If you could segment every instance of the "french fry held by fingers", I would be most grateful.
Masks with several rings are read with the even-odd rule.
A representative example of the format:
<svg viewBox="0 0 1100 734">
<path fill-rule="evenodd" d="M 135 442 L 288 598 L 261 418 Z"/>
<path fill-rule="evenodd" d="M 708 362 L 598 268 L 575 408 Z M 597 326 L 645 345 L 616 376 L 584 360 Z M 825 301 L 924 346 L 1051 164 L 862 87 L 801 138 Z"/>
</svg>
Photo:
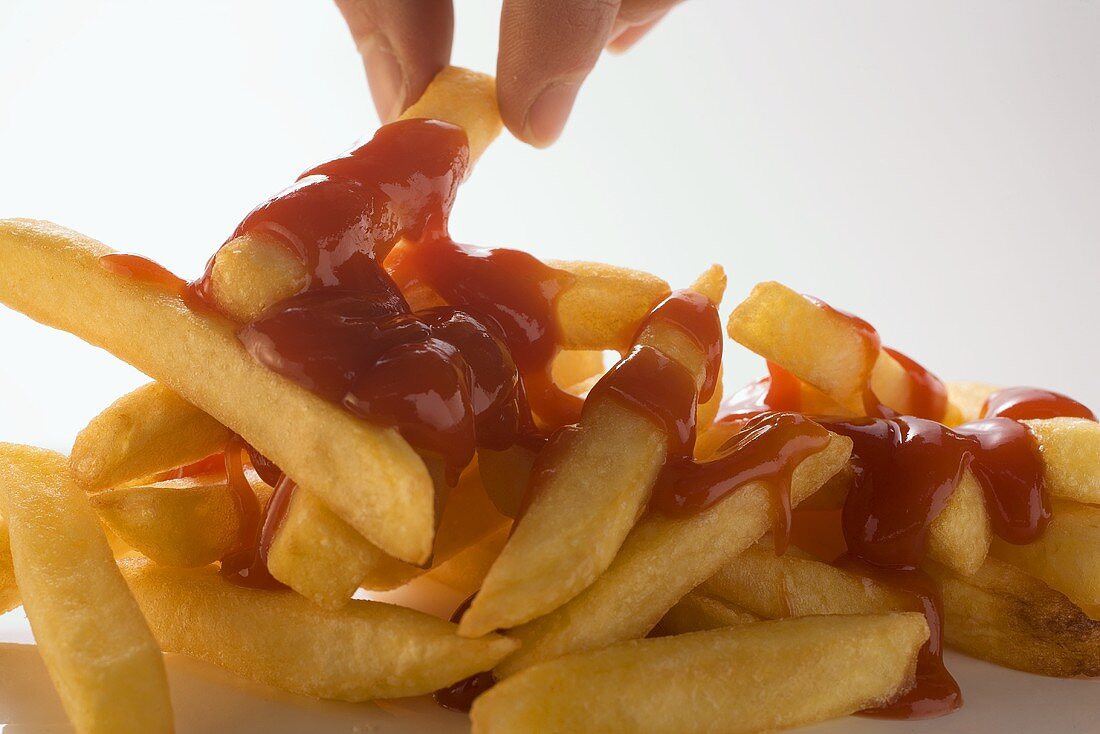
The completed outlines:
<svg viewBox="0 0 1100 734">
<path fill-rule="evenodd" d="M 220 423 L 158 383 L 149 383 L 120 398 L 90 422 L 77 436 L 70 457 L 70 466 L 77 481 L 88 491 L 111 488 L 200 460 L 221 450 L 230 438 L 230 432 Z"/>
<path fill-rule="evenodd" d="M 358 588 L 382 591 L 396 588 L 429 570 L 393 559 L 363 538 L 310 493 L 297 491 L 291 499 L 282 523 L 276 532 L 268 552 L 268 567 L 274 577 L 323 607 L 335 610 L 347 603 Z M 456 555 L 507 525 L 507 519 L 495 511 L 481 485 L 476 469 L 472 468 L 464 472 L 457 486 L 449 493 L 435 538 L 432 567 L 444 564 Z"/>
<path fill-rule="evenodd" d="M 0 504 L 7 519 L 15 577 L 39 649 L 73 727 L 81 734 L 172 732 L 172 712 L 162 657 L 150 631 L 119 572 L 106 539 L 84 493 L 71 478 L 64 456 L 29 447 L 0 444 Z"/>
<path fill-rule="evenodd" d="M 0 512 L 0 615 L 16 607 L 21 603 L 15 577 L 8 531 L 8 521 Z"/>
<path fill-rule="evenodd" d="M 675 518 L 656 516 L 646 517 L 633 528 L 609 567 L 583 592 L 558 609 L 508 633 L 523 643 L 521 648 L 494 671 L 503 678 L 530 666 L 572 652 L 592 650 L 620 641 L 644 636 L 676 602 L 768 531 L 772 525 L 772 489 L 763 482 L 752 482 L 731 493 L 711 508 L 689 517 Z M 846 464 L 851 450 L 851 439 L 833 435 L 823 449 L 802 460 L 792 471 L 789 496 L 794 507 L 815 491 Z"/>
<path fill-rule="evenodd" d="M 675 635 L 734 626 L 760 621 L 760 617 L 723 599 L 695 590 L 686 595 L 664 615 L 657 628 L 661 633 Z"/>
<path fill-rule="evenodd" d="M 609 564 L 646 505 L 653 486 L 668 459 L 669 439 L 661 423 L 614 394 L 596 391 L 587 401 L 577 429 L 558 435 L 544 451 L 527 491 L 530 499 L 508 542 L 486 577 L 483 585 L 459 623 L 460 634 L 476 637 L 493 630 L 515 627 L 553 610 L 585 589 Z M 647 321 L 635 343 L 651 348 L 677 363 L 693 381 L 696 400 L 709 371 L 707 346 L 672 320 Z M 722 336 L 715 307 L 722 294 L 719 285 L 703 295 L 718 339 Z M 663 306 L 656 307 L 652 318 L 658 318 Z M 613 369 L 605 379 L 615 379 Z"/>
<path fill-rule="evenodd" d="M 130 485 L 89 495 L 91 503 L 103 522 L 129 546 L 159 564 L 177 567 L 200 567 L 221 559 L 239 544 L 241 532 L 240 508 L 235 490 L 224 476 L 210 474 L 145 484 Z M 253 472 L 247 471 L 246 476 L 262 507 L 270 499 L 271 489 Z"/>
<path fill-rule="evenodd" d="M 197 569 L 170 569 L 142 561 L 129 560 L 122 563 L 123 572 L 162 649 L 195 657 L 243 677 L 295 693 L 336 700 L 359 701 L 425 694 L 490 667 L 518 646 L 514 641 L 494 635 L 475 640 L 457 637 L 454 625 L 421 612 L 384 603 L 355 600 L 339 611 L 324 610 L 293 592 L 248 589 L 229 583 L 212 567 Z"/>
<path fill-rule="evenodd" d="M 778 730 L 845 715 L 887 703 L 912 687 L 918 650 L 928 637 L 928 627 L 919 613 L 818 617 L 746 624 L 731 628 L 653 639 L 627 641 L 599 650 L 566 656 L 528 669 L 500 683 L 475 701 L 471 714 L 474 734 L 537 732 L 544 734 L 635 732 L 639 734 L 670 734 L 694 730 L 736 734 Z"/>
<path fill-rule="evenodd" d="M 213 268 L 211 282 L 214 299 L 226 314 L 242 323 L 252 322 L 270 306 L 301 291 L 309 278 L 303 263 L 280 242 L 269 236 L 248 234 L 230 241 L 217 253 Z M 446 67 L 438 73 L 419 100 L 406 110 L 399 119 L 404 120 L 422 118 L 438 120 L 456 125 L 465 131 L 469 147 L 469 158 L 471 167 L 499 134 L 502 124 L 496 104 L 495 83 L 492 77 L 457 67 Z"/>
<path fill-rule="evenodd" d="M 242 347 L 233 324 L 219 317 L 187 308 L 181 297 L 155 286 L 111 273 L 100 266 L 98 258 L 110 252 L 104 245 L 55 225 L 27 220 L 0 221 L 0 269 L 9 274 L 0 284 L 0 301 L 43 323 L 74 334 L 95 345 L 103 347 L 153 377 L 243 437 L 302 486 L 306 486 L 372 542 L 398 558 L 422 563 L 430 554 L 434 523 L 434 487 L 422 460 L 395 431 L 369 424 L 262 366 Z M 272 420 L 267 409 L 278 404 L 281 420 Z"/>
</svg>

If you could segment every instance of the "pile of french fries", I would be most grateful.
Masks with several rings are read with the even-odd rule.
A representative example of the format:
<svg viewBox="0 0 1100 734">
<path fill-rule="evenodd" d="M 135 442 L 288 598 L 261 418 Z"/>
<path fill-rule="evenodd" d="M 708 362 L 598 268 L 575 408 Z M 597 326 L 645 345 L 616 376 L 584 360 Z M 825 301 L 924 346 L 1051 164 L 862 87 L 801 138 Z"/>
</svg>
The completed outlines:
<svg viewBox="0 0 1100 734">
<path fill-rule="evenodd" d="M 748 482 L 705 511 L 679 518 L 646 511 L 666 457 L 667 439 L 653 421 L 606 395 L 590 400 L 574 433 L 546 459 L 525 448 L 481 452 L 447 493 L 439 460 L 415 451 L 397 431 L 362 421 L 258 364 L 237 340 L 236 329 L 303 286 L 302 263 L 262 236 L 243 235 L 219 250 L 210 281 L 222 315 L 190 309 L 180 294 L 103 269 L 104 244 L 44 221 L 0 221 L 0 303 L 107 350 L 157 380 L 122 397 L 89 422 L 67 457 L 26 446 L 0 445 L 0 613 L 22 604 L 66 711 L 78 732 L 169 732 L 174 727 L 162 652 L 186 654 L 284 691 L 325 699 L 362 701 L 429 694 L 490 670 L 498 683 L 472 703 L 474 732 L 757 732 L 791 727 L 875 708 L 908 691 L 930 627 L 895 590 L 794 547 L 777 556 L 771 545 L 772 497 L 764 482 Z M 947 644 L 1001 665 L 1051 676 L 1100 676 L 1100 425 L 1081 418 L 1056 418 L 1026 423 L 1040 446 L 1054 517 L 1040 541 L 1019 547 L 995 539 L 979 486 L 966 475 L 930 530 L 927 568 L 943 596 Z M 807 413 L 859 416 L 868 382 L 884 405 L 905 414 L 913 388 L 895 357 L 871 352 L 849 322 L 778 283 L 764 283 L 732 311 L 728 335 L 799 379 Z M 702 385 L 705 354 L 673 323 L 638 329 L 671 288 L 653 275 L 597 263 L 552 263 L 575 277 L 555 303 L 562 348 L 552 371 L 557 385 L 583 397 L 606 370 L 602 353 L 646 345 L 681 365 Z M 179 470 L 225 451 L 242 453 L 235 435 L 267 457 L 299 485 L 268 550 L 267 567 L 285 590 L 250 589 L 225 580 L 216 566 L 238 543 L 244 511 L 224 471 Z M 500 131 L 491 78 L 450 67 L 404 116 L 440 119 L 465 128 L 476 159 Z M 826 514 L 840 506 L 851 479 L 851 439 L 829 433 L 821 448 L 798 462 L 789 481 L 791 505 Z M 424 579 L 475 597 L 457 623 L 365 597 Z M 721 391 L 698 406 L 698 457 L 707 458 L 732 436 L 736 423 L 717 421 Z M 976 418 L 992 386 L 949 384 L 948 426 Z M 725 274 L 715 265 L 688 287 L 718 306 L 725 290 Z M 245 474 L 261 506 L 273 491 L 247 464 Z M 538 459 L 554 461 L 553 471 L 530 471 Z"/>
</svg>

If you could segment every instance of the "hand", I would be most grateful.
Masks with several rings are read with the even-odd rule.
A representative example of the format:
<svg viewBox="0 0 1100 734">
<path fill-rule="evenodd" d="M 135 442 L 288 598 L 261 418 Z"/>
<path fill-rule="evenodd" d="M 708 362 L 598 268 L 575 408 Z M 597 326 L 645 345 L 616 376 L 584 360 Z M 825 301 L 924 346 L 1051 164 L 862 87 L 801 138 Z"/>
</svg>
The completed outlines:
<svg viewBox="0 0 1100 734">
<path fill-rule="evenodd" d="M 678 0 L 503 0 L 497 70 L 498 101 L 503 121 L 517 138 L 541 148 L 554 142 L 562 131 L 580 87 L 605 47 L 614 52 L 623 52 L 640 39 Z M 336 0 L 363 58 L 374 102 L 384 123 L 391 120 L 419 97 L 436 73 L 449 63 L 453 30 L 452 0 Z"/>
</svg>

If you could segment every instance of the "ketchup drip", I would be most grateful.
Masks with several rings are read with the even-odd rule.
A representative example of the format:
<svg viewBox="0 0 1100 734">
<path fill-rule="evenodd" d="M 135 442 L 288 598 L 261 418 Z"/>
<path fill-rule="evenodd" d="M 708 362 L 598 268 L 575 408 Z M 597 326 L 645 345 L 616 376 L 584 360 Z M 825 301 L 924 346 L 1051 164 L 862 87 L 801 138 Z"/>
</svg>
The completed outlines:
<svg viewBox="0 0 1100 734">
<path fill-rule="evenodd" d="M 494 674 L 490 671 L 484 671 L 473 675 L 444 688 L 438 690 L 433 693 L 433 699 L 440 707 L 459 712 L 468 713 L 472 707 L 474 700 L 495 685 L 496 681 Z M 466 599 L 455 611 L 449 620 L 456 625 L 472 603 L 476 594 Z"/>
<path fill-rule="evenodd" d="M 989 396 L 983 406 L 981 413 L 981 418 L 992 418 L 1001 417 L 1016 420 L 1044 419 L 1059 417 L 1073 417 L 1097 421 L 1097 417 L 1092 410 L 1068 396 L 1055 392 L 1036 388 L 1014 387 L 997 391 Z"/>
<path fill-rule="evenodd" d="M 684 516 L 696 514 L 713 506 L 736 490 L 752 482 L 763 482 L 768 486 L 772 501 L 773 536 L 777 555 L 783 555 L 789 543 L 792 514 L 790 491 L 793 470 L 806 458 L 824 449 L 830 441 L 829 432 L 810 419 L 796 413 L 762 413 L 748 421 L 744 427 L 721 447 L 713 459 L 701 463 L 683 455 L 667 465 L 660 477 L 651 500 L 651 507 L 661 513 L 670 516 Z"/>
</svg>

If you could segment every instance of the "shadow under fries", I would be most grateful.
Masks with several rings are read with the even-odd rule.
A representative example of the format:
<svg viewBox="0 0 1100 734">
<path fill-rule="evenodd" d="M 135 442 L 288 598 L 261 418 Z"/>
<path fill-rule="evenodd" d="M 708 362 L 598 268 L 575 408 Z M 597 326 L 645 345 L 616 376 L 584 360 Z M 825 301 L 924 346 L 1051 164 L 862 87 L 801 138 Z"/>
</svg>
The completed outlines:
<svg viewBox="0 0 1100 734">
<path fill-rule="evenodd" d="M 287 734 L 306 731 L 359 732 L 375 731 L 398 734 L 467 732 L 469 728 L 465 717 L 441 711 L 428 697 L 383 702 L 379 704 L 352 704 L 324 701 L 288 694 L 232 676 L 215 667 L 183 656 L 167 655 L 166 662 L 176 716 L 176 734 L 198 734 L 206 732 L 262 732 L 266 734 Z M 0 731 L 4 734 L 65 734 L 73 732 L 35 647 L 30 644 L 0 643 L 0 664 L 5 684 L 0 692 Z"/>
</svg>

